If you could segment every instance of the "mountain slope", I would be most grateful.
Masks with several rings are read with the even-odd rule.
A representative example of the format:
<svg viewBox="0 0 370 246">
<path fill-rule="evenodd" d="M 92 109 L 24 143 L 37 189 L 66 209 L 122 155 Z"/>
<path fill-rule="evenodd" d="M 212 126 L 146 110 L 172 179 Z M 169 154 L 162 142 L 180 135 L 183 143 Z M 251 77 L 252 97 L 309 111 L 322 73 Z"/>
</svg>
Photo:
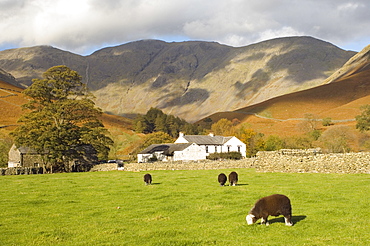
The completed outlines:
<svg viewBox="0 0 370 246">
<path fill-rule="evenodd" d="M 3 81 L 12 85 L 18 86 L 18 87 L 20 86 L 14 77 L 10 74 L 0 68 L 0 81 Z"/>
<path fill-rule="evenodd" d="M 231 120 L 236 118 L 243 122 L 247 122 L 251 124 L 259 124 L 258 129 L 267 134 L 282 132 L 296 134 L 298 130 L 296 125 L 305 118 L 305 114 L 313 114 L 319 119 L 330 117 L 334 122 L 346 124 L 355 124 L 354 117 L 360 114 L 360 106 L 370 103 L 370 53 L 368 52 L 369 46 L 352 58 L 350 63 L 337 70 L 346 76 L 340 76 L 328 83 L 317 87 L 271 99 L 261 103 L 243 108 L 230 112 L 221 112 L 208 116 L 215 122 L 222 118 L 226 118 Z"/>
<path fill-rule="evenodd" d="M 21 93 L 24 89 L 15 86 L 9 83 L 0 80 L 0 128 L 4 128 L 10 130 L 14 129 L 20 116 L 23 114 L 22 105 L 28 102 L 26 97 Z M 117 128 L 121 130 L 121 132 L 131 132 L 132 124 L 132 120 L 122 117 L 113 115 L 103 114 L 102 116 L 102 120 L 105 126 L 109 129 Z"/>
<path fill-rule="evenodd" d="M 13 129 L 16 124 L 18 119 L 22 113 L 21 105 L 26 103 L 27 101 L 21 92 L 23 89 L 10 84 L 1 80 L 0 81 L 0 116 L 1 114 L 0 121 L 0 128 L 7 127 L 7 129 Z"/>
<path fill-rule="evenodd" d="M 96 104 L 106 112 L 118 115 L 126 115 L 144 113 L 151 107 L 161 108 L 165 113 L 175 115 L 192 122 L 216 112 L 232 110 L 261 102 L 274 97 L 321 85 L 325 79 L 342 66 L 355 52 L 344 51 L 329 43 L 309 37 L 292 37 L 271 40 L 243 47 L 236 48 L 209 42 L 196 42 L 168 43 L 156 40 L 146 40 L 134 42 L 115 47 L 105 48 L 85 57 L 46 46 L 9 50 L 0 52 L 0 67 L 13 75 L 21 83 L 25 85 L 31 84 L 31 78 L 40 77 L 42 73 L 52 66 L 64 64 L 78 72 L 96 96 Z"/>
<path fill-rule="evenodd" d="M 353 74 L 369 69 L 370 63 L 370 45 L 366 47 L 360 52 L 354 56 L 348 61 L 346 62 L 342 68 L 338 70 L 334 73 L 328 78 L 327 78 L 325 82 L 328 83 L 334 82 L 348 77 L 352 75 Z"/>
</svg>

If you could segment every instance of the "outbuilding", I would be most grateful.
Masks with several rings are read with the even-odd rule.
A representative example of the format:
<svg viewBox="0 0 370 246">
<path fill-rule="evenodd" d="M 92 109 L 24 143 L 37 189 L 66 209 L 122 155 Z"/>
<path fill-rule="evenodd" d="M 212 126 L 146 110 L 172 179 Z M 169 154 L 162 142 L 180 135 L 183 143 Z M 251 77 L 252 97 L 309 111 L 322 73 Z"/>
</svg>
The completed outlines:
<svg viewBox="0 0 370 246">
<path fill-rule="evenodd" d="M 23 146 L 17 147 L 14 143 L 8 154 L 8 167 L 42 167 L 44 162 L 43 157 L 47 152 L 41 154 L 31 148 Z M 69 162 L 69 167 L 70 171 L 83 171 L 89 169 L 93 165 L 98 163 L 97 152 L 92 145 L 80 145 L 75 147 L 68 150 L 75 153 L 75 158 Z"/>
</svg>

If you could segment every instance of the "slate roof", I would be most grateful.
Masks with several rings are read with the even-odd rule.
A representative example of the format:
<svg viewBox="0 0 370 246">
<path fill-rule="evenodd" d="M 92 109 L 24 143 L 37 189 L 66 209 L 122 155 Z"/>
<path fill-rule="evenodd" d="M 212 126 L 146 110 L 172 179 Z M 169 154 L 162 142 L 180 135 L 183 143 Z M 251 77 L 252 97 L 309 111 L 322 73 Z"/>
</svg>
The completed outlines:
<svg viewBox="0 0 370 246">
<path fill-rule="evenodd" d="M 230 137 L 218 136 L 200 135 L 184 135 L 183 138 L 184 138 L 190 143 L 195 143 L 199 145 L 222 145 L 224 144 L 232 138 L 232 136 Z"/>
<path fill-rule="evenodd" d="M 153 144 L 148 147 L 142 151 L 137 154 L 151 154 L 155 152 L 162 152 L 163 150 L 163 154 L 168 155 L 173 155 L 174 151 L 181 151 L 193 144 L 191 143 L 169 143 L 165 144 Z"/>
</svg>

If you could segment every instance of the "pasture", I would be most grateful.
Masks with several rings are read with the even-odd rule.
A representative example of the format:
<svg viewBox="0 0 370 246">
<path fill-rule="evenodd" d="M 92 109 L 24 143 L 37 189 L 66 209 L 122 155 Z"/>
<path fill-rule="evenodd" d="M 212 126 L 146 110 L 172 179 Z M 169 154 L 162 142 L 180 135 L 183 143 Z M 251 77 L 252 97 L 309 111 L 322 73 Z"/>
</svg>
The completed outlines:
<svg viewBox="0 0 370 246">
<path fill-rule="evenodd" d="M 21 176 L 0 176 L 0 245 L 7 245 L 370 245 L 370 237 L 369 202 L 370 174 L 310 174 L 258 173 L 251 169 L 174 171 L 151 171 L 153 178 L 152 185 L 145 185 L 143 179 L 145 172 L 125 172 L 121 171 Z M 257 199 L 275 193 L 285 194 L 291 199 L 294 227 L 285 226 L 283 217 L 269 217 L 270 226 L 257 224 L 247 225 L 245 217 Z M 238 186 L 218 186 L 217 175 L 222 172 L 228 175 L 233 170 L 239 174 Z"/>
</svg>

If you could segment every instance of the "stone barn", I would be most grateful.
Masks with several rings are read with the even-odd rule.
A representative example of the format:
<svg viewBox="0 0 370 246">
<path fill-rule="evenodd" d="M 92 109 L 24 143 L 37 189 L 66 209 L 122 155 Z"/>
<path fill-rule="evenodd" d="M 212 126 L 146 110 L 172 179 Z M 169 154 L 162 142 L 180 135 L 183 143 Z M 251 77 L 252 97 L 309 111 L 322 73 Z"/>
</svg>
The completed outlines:
<svg viewBox="0 0 370 246">
<path fill-rule="evenodd" d="M 8 157 L 8 167 L 42 167 L 43 165 L 42 154 L 37 153 L 36 151 L 31 148 L 22 146 L 18 148 L 13 144 L 9 152 Z M 69 149 L 75 157 L 70 163 L 70 171 L 84 171 L 93 165 L 98 163 L 97 152 L 92 145 L 82 145 Z"/>
<path fill-rule="evenodd" d="M 40 167 L 42 164 L 42 160 L 41 155 L 34 150 L 30 148 L 22 146 L 18 148 L 13 144 L 13 145 L 10 150 L 8 156 L 8 167 Z"/>
</svg>

